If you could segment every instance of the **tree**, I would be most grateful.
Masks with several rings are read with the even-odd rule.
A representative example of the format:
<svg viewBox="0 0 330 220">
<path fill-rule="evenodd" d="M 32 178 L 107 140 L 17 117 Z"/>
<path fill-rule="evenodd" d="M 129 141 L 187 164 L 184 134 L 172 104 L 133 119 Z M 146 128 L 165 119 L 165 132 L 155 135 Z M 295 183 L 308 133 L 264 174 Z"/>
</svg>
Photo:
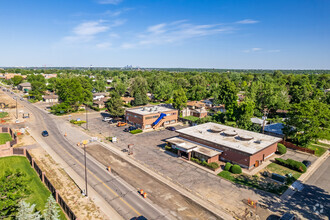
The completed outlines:
<svg viewBox="0 0 330 220">
<path fill-rule="evenodd" d="M 60 219 L 59 210 L 56 202 L 52 195 L 50 195 L 47 200 L 47 204 L 46 202 L 45 207 L 43 215 L 44 220 L 58 220 Z"/>
<path fill-rule="evenodd" d="M 228 79 L 224 79 L 226 80 L 222 81 L 214 92 L 215 100 L 216 104 L 225 104 L 225 107 L 227 111 L 227 106 L 232 105 L 232 103 L 237 101 L 238 97 L 237 96 L 237 88 L 234 83 L 228 80 Z"/>
<path fill-rule="evenodd" d="M 38 210 L 36 213 L 34 210 L 35 208 L 35 204 L 34 204 L 30 206 L 30 204 L 24 201 L 20 201 L 17 216 L 16 214 L 16 219 L 19 220 L 40 220 L 41 218 L 41 216 Z"/>
<path fill-rule="evenodd" d="M 118 82 L 117 84 L 116 82 L 114 89 L 115 87 L 115 91 L 119 94 L 117 95 L 122 96 L 125 94 L 127 88 L 126 87 L 124 83 L 120 82 Z"/>
<path fill-rule="evenodd" d="M 136 92 L 135 92 L 133 97 L 134 97 L 133 105 L 136 106 L 142 105 L 146 105 L 148 103 L 148 99 L 146 94 L 140 91 Z"/>
<path fill-rule="evenodd" d="M 165 81 L 161 81 L 160 83 L 156 85 L 154 93 L 154 96 L 156 100 L 160 100 L 164 101 L 169 100 L 172 96 L 173 91 L 173 87 L 171 83 Z"/>
<path fill-rule="evenodd" d="M 313 140 L 315 141 L 321 137 L 326 133 L 329 134 L 329 130 L 330 124 L 329 120 L 330 116 L 330 111 L 328 105 L 317 100 L 307 100 L 298 104 L 294 104 L 288 113 L 288 117 L 286 121 L 286 125 L 283 130 L 284 134 L 291 138 L 297 144 L 302 146 L 306 146 Z"/>
<path fill-rule="evenodd" d="M 207 94 L 206 88 L 204 86 L 198 85 L 194 85 L 196 86 L 193 86 L 190 90 L 188 94 L 189 94 L 189 98 L 190 100 L 199 101 L 205 98 L 206 98 Z"/>
<path fill-rule="evenodd" d="M 174 91 L 173 94 L 173 107 L 179 110 L 179 111 L 183 109 L 183 108 L 187 106 L 186 105 L 188 100 L 186 96 L 186 93 L 184 89 L 180 88 L 180 89 Z"/>
<path fill-rule="evenodd" d="M 122 101 L 120 96 L 115 92 L 111 92 L 113 93 L 110 93 L 110 98 L 106 101 L 105 105 L 109 113 L 113 116 L 118 117 L 124 115 L 125 108 L 124 110 L 123 105 L 123 101 Z"/>
<path fill-rule="evenodd" d="M 134 98 L 134 102 L 133 103 L 135 106 L 140 105 L 144 105 L 148 103 L 148 98 L 146 94 L 148 90 L 148 84 L 145 78 L 141 77 L 138 77 L 134 78 L 131 84 L 131 94 L 132 94 Z"/>
<path fill-rule="evenodd" d="M 31 84 L 31 90 L 29 91 L 29 95 L 32 96 L 34 96 L 36 100 L 41 100 L 43 94 L 46 89 L 46 84 L 42 82 L 37 81 L 33 81 Z"/>
<path fill-rule="evenodd" d="M 14 86 L 16 86 L 20 84 L 23 80 L 23 77 L 21 76 L 16 76 L 18 75 L 14 76 L 11 80 Z"/>
<path fill-rule="evenodd" d="M 250 100 L 246 100 L 239 105 L 237 111 L 237 119 L 238 119 L 237 123 L 238 127 L 242 128 L 243 129 L 248 129 L 250 128 L 252 124 L 251 119 L 252 118 L 254 113 L 255 104 L 254 102 Z"/>
<path fill-rule="evenodd" d="M 19 201 L 26 197 L 30 194 L 30 190 L 27 187 L 28 181 L 29 181 L 26 177 L 26 175 L 19 170 L 17 170 L 14 172 L 11 170 L 6 170 L 3 176 L 0 180 L 0 216 L 10 216 L 15 215 L 16 211 L 17 213 L 18 205 Z"/>
</svg>

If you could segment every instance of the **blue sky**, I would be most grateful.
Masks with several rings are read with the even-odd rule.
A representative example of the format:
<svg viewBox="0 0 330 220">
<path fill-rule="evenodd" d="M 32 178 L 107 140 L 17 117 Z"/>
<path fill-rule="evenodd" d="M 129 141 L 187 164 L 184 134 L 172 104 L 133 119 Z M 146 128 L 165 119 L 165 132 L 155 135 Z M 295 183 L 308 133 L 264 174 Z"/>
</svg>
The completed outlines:
<svg viewBox="0 0 330 220">
<path fill-rule="evenodd" d="M 145 67 L 231 68 L 304 69 L 330 69 L 330 0 L 324 0 L 55 0 L 0 0 L 0 66 L 95 66 L 118 67 L 129 65 Z"/>
</svg>

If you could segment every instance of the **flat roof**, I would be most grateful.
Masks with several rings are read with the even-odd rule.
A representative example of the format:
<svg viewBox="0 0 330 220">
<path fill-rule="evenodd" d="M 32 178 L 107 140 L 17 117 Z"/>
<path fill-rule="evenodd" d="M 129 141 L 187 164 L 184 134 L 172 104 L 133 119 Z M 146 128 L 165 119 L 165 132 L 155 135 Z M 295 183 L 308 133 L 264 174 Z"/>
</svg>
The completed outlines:
<svg viewBox="0 0 330 220">
<path fill-rule="evenodd" d="M 228 126 L 220 124 L 210 122 L 203 124 L 199 125 L 182 129 L 176 131 L 177 133 L 187 135 L 216 144 L 236 150 L 250 154 L 254 154 L 263 149 L 283 139 L 267 135 L 249 131 Z"/>
<path fill-rule="evenodd" d="M 170 111 L 173 111 L 177 109 L 174 109 L 159 105 L 155 106 L 147 106 L 135 108 L 126 109 L 127 112 L 130 112 L 141 115 L 145 115 L 158 113 L 162 113 Z"/>
<path fill-rule="evenodd" d="M 174 144 L 180 148 L 190 152 L 190 151 L 194 151 L 207 156 L 209 157 L 213 157 L 222 153 L 222 151 L 217 149 L 212 149 L 209 147 L 205 145 L 200 144 L 186 139 L 179 137 L 175 137 L 165 140 L 170 143 Z"/>
</svg>

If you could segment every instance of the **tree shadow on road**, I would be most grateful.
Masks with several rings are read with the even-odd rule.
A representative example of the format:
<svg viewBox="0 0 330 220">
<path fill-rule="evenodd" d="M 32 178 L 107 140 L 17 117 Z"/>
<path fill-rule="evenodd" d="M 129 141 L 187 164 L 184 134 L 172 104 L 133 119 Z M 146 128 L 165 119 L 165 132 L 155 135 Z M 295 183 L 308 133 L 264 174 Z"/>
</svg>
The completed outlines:
<svg viewBox="0 0 330 220">
<path fill-rule="evenodd" d="M 325 216 L 330 217 L 330 197 L 329 193 L 324 190 L 323 189 L 313 185 L 309 185 L 305 184 L 304 186 L 305 188 L 300 192 L 295 192 L 289 199 L 282 200 L 278 203 L 274 203 L 274 200 L 271 200 L 266 197 L 264 197 L 262 202 L 268 206 L 271 211 L 276 212 L 295 212 L 300 214 L 303 218 L 308 219 L 319 219 Z"/>
</svg>

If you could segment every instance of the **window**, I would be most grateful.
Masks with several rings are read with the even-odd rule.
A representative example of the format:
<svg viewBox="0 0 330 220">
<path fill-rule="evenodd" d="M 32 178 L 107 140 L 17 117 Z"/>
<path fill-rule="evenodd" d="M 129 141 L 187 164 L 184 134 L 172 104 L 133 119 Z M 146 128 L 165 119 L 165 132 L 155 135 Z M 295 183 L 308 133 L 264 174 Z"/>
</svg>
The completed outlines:
<svg viewBox="0 0 330 220">
<path fill-rule="evenodd" d="M 171 120 L 170 123 L 175 123 L 176 120 Z"/>
<path fill-rule="evenodd" d="M 145 125 L 146 130 L 147 128 L 151 128 L 151 127 L 150 123 L 149 125 Z"/>
</svg>

